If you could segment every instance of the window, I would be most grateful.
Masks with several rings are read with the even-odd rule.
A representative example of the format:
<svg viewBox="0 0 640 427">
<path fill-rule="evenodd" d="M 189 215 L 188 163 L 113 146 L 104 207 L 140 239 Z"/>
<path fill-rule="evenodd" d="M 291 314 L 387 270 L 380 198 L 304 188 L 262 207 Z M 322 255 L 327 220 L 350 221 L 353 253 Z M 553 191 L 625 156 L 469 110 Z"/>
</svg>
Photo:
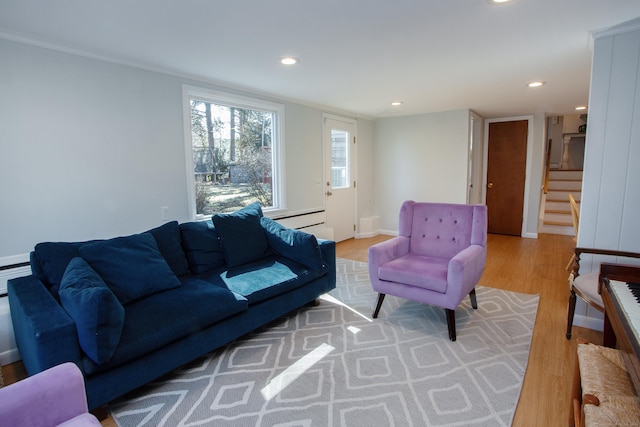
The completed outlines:
<svg viewBox="0 0 640 427">
<path fill-rule="evenodd" d="M 185 146 L 187 159 L 188 189 L 193 219 L 219 213 L 232 212 L 257 200 L 265 211 L 284 208 L 283 189 L 281 124 L 284 116 L 284 108 L 281 104 L 193 87 L 184 86 Z"/>
<path fill-rule="evenodd" d="M 332 154 L 331 158 L 332 178 L 332 189 L 349 187 L 350 179 L 348 175 L 349 170 L 347 166 L 349 161 L 348 156 L 348 141 L 349 133 L 341 130 L 331 129 L 331 150 Z"/>
</svg>

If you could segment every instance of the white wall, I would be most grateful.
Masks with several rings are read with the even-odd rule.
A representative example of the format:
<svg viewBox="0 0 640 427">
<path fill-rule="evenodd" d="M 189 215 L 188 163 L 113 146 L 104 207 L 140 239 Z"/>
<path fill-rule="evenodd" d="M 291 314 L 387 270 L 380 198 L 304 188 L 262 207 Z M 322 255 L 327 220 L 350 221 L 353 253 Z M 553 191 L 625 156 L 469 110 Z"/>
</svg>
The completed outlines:
<svg viewBox="0 0 640 427">
<path fill-rule="evenodd" d="M 74 240 L 108 237 L 142 231 L 161 224 L 160 208 L 168 205 L 170 219 L 188 221 L 181 90 L 183 84 L 198 85 L 220 90 L 224 88 L 183 78 L 8 41 L 0 40 L 0 121 L 0 191 L 3 207 L 0 213 L 0 259 L 28 253 L 36 243 L 48 240 Z M 286 201 L 290 213 L 323 207 L 322 187 L 315 184 L 322 181 L 322 110 L 276 99 L 267 99 L 285 104 Z"/>
<path fill-rule="evenodd" d="M 637 187 L 640 181 L 640 91 L 640 19 L 635 20 L 594 34 L 594 45 L 587 139 L 586 145 L 578 246 L 640 252 L 640 227 L 637 222 L 640 209 L 640 192 Z M 576 309 L 576 325 L 593 326 L 592 318 L 603 318 L 596 310 L 586 310 L 587 306 L 581 302 Z M 581 265 L 586 271 L 598 269 L 599 262 L 591 263 L 584 260 Z M 632 260 L 620 260 L 629 263 L 638 263 Z"/>
<path fill-rule="evenodd" d="M 397 232 L 398 213 L 402 202 L 406 200 L 461 203 L 467 203 L 467 160 L 469 136 L 469 109 L 444 112 L 400 117 L 377 119 L 374 124 L 374 150 L 373 154 L 375 195 L 374 200 L 375 212 L 380 215 L 380 227 L 382 232 L 389 233 Z"/>
<path fill-rule="evenodd" d="M 45 240 L 72 240 L 138 231 L 148 226 L 160 223 L 160 206 L 169 206 L 171 215 L 176 218 L 186 218 L 184 151 L 182 144 L 181 89 L 179 81 L 164 75 L 0 40 L 0 94 L 0 118 L 0 186 L 4 207 L 0 212 L 0 258 L 30 251 L 37 242 Z"/>
</svg>

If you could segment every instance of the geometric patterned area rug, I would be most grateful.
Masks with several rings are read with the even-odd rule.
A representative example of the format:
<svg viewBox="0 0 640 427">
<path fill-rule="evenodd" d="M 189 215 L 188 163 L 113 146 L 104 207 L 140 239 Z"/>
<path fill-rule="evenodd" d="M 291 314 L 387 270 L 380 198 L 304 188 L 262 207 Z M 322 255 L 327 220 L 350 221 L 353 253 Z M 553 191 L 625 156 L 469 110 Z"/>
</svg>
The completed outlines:
<svg viewBox="0 0 640 427">
<path fill-rule="evenodd" d="M 322 297 L 319 306 L 303 308 L 138 390 L 111 405 L 112 416 L 119 426 L 365 426 L 511 426 L 525 374 L 539 297 L 485 287 L 476 287 L 478 310 L 472 310 L 468 297 L 456 310 L 457 342 L 449 341 L 444 310 L 387 295 L 378 319 L 371 318 L 377 295 L 372 291 L 365 262 L 337 259 L 338 283 L 336 289 Z"/>
</svg>

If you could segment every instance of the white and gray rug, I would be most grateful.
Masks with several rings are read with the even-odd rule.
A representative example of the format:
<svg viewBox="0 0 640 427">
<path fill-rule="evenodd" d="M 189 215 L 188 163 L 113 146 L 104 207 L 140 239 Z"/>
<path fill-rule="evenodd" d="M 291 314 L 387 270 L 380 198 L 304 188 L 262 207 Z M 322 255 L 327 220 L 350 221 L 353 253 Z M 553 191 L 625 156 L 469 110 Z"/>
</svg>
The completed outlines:
<svg viewBox="0 0 640 427">
<path fill-rule="evenodd" d="M 449 341 L 444 310 L 388 296 L 378 319 L 370 318 L 377 297 L 370 286 L 366 264 L 338 258 L 338 284 L 336 289 L 322 298 L 320 305 L 303 309 L 224 348 L 198 360 L 112 404 L 112 415 L 119 426 L 364 426 L 507 426 L 511 424 L 520 393 L 526 368 L 539 297 L 484 287 L 477 287 L 478 310 L 473 310 L 467 298 L 456 311 L 457 342 Z"/>
</svg>

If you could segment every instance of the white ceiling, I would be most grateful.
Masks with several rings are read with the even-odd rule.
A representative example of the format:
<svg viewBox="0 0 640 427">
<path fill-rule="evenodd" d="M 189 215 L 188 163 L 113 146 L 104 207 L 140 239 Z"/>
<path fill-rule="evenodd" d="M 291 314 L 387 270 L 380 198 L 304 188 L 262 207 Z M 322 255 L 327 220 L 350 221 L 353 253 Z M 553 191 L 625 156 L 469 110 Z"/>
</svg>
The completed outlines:
<svg viewBox="0 0 640 427">
<path fill-rule="evenodd" d="M 496 6 L 488 0 L 45 0 L 0 0 L 0 37 L 187 76 L 315 105 L 332 107 L 372 118 L 469 108 L 487 118 L 536 113 L 572 114 L 576 105 L 587 105 L 591 63 L 590 32 L 640 17 L 640 0 L 517 0 Z M 300 64 L 286 68 L 278 60 L 287 54 L 300 58 Z M 537 90 L 526 87 L 531 80 L 544 80 L 546 84 Z M 402 100 L 403 106 L 390 107 L 392 100 Z"/>
</svg>

